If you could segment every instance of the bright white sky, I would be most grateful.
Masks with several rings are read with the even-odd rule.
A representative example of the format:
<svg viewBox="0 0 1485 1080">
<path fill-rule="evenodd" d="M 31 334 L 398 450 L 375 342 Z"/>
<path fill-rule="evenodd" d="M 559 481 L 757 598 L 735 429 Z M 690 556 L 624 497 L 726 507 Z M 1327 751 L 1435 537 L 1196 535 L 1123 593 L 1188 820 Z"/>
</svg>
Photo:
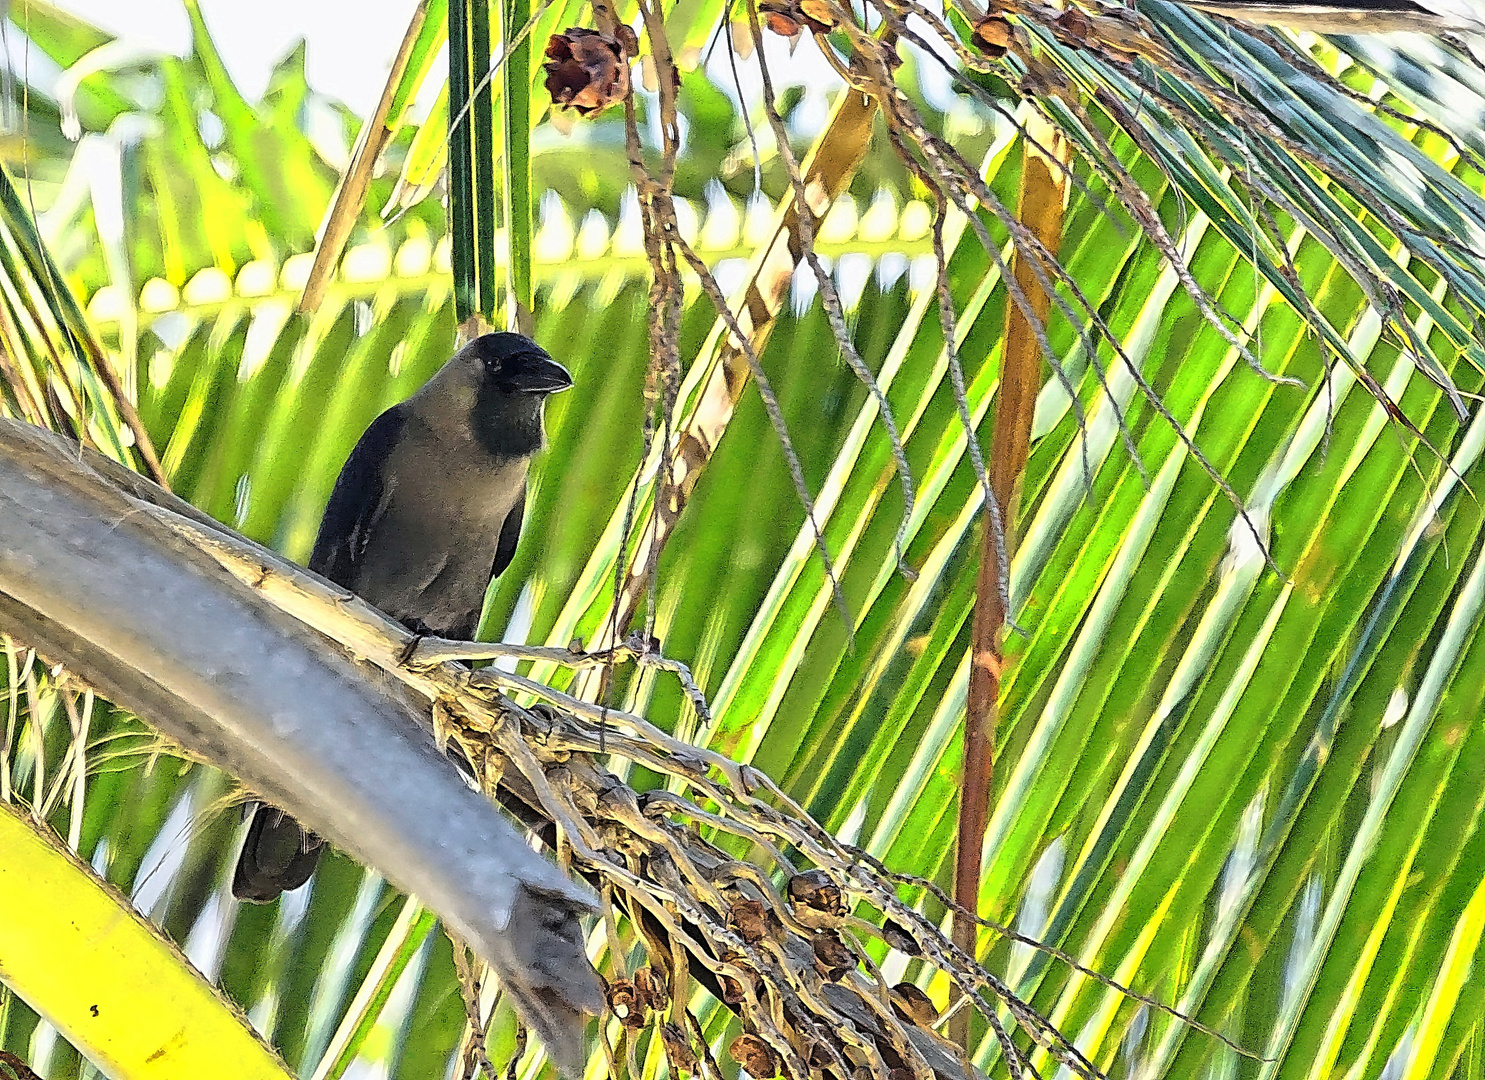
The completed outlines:
<svg viewBox="0 0 1485 1080">
<path fill-rule="evenodd" d="M 302 37 L 307 43 L 306 59 L 308 79 L 315 89 L 345 103 L 364 117 L 373 111 L 417 0 L 197 0 L 208 28 L 234 80 L 249 101 L 259 100 L 273 67 Z M 189 25 L 182 0 L 52 0 L 59 5 L 133 45 L 183 55 L 189 50 Z M 821 89 L 839 84 L 836 76 L 807 39 L 791 55 L 786 40 L 766 33 L 764 43 L 771 68 L 782 83 L 799 82 L 814 90 L 796 120 L 806 132 L 823 123 L 827 109 Z M 946 76 L 930 63 L 925 73 L 924 91 L 939 108 L 955 106 Z M 761 91 L 755 63 L 741 65 L 743 100 L 755 101 Z M 708 68 L 721 86 L 729 88 L 733 78 L 720 48 Z M 441 80 L 435 77 L 424 84 L 423 105 L 428 105 Z M 23 2 L 11 4 L 13 18 L 24 19 Z M 930 8 L 938 8 L 938 0 L 928 0 Z"/>
<path fill-rule="evenodd" d="M 415 0 L 198 0 L 203 16 L 231 74 L 249 100 L 256 100 L 266 87 L 271 68 L 302 36 L 307 42 L 307 71 L 311 85 L 367 116 L 373 109 L 415 5 Z M 189 25 L 182 0 L 54 0 L 59 6 L 132 43 L 178 54 L 188 51 Z M 13 6 L 12 15 L 22 19 L 21 5 Z"/>
<path fill-rule="evenodd" d="M 271 68 L 302 36 L 307 42 L 307 72 L 312 86 L 366 116 L 373 110 L 415 5 L 415 0 L 198 0 L 204 19 L 236 82 L 249 100 L 256 101 L 266 87 Z M 52 0 L 61 7 L 133 44 L 183 55 L 189 48 L 189 26 L 182 0 Z M 807 40 L 790 56 L 785 40 L 765 34 L 770 61 L 782 82 L 800 81 L 809 86 L 834 86 L 836 79 Z M 744 94 L 757 95 L 757 76 L 751 64 L 743 64 Z M 723 86 L 731 81 L 719 49 L 710 70 Z M 20 5 L 13 6 L 12 16 L 21 17 Z"/>
</svg>

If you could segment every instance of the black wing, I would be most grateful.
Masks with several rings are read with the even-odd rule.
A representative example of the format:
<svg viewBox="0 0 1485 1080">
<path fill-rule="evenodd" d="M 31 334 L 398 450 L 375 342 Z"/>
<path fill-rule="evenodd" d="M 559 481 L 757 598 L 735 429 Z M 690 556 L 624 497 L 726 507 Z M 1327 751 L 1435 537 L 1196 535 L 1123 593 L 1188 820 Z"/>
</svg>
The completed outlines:
<svg viewBox="0 0 1485 1080">
<path fill-rule="evenodd" d="M 520 495 L 505 519 L 500 532 L 491 572 L 491 579 L 499 577 L 512 561 L 521 533 L 526 495 L 526 488 L 523 483 Z"/>
<path fill-rule="evenodd" d="M 324 513 L 309 564 L 311 570 L 340 585 L 353 588 L 358 567 L 364 553 L 374 519 L 385 495 L 384 471 L 408 417 L 404 406 L 399 404 L 385 411 L 366 429 L 342 468 Z"/>
</svg>

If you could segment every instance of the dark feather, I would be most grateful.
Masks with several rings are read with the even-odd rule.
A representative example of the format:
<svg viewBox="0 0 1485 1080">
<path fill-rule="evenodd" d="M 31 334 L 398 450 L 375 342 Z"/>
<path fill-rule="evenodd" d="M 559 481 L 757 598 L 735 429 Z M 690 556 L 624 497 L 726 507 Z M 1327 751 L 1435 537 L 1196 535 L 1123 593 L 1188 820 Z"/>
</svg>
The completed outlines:
<svg viewBox="0 0 1485 1080">
<path fill-rule="evenodd" d="M 323 516 L 315 545 L 308 564 L 311 570 L 338 584 L 353 588 L 358 564 L 364 554 L 373 524 L 386 494 L 383 479 L 384 469 L 406 423 L 406 407 L 400 404 L 386 410 L 369 426 L 354 448 L 338 478 Z"/>
<path fill-rule="evenodd" d="M 513 559 L 522 529 L 526 492 L 524 484 L 520 496 L 503 523 L 499 536 L 491 572 L 492 580 L 500 576 L 507 568 Z"/>
</svg>

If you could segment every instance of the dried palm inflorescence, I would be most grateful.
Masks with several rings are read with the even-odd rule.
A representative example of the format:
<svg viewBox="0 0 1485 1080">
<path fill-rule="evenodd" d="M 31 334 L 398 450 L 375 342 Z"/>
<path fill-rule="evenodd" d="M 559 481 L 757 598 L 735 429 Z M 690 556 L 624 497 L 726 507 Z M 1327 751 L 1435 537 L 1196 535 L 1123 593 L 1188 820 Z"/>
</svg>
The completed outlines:
<svg viewBox="0 0 1485 1080">
<path fill-rule="evenodd" d="M 547 661 L 579 669 L 626 658 L 675 672 L 703 717 L 707 708 L 683 664 L 658 658 L 635 639 L 606 655 L 546 648 L 423 640 L 400 674 L 434 701 L 435 728 L 482 784 L 556 850 L 560 862 L 595 886 L 605 899 L 607 1001 L 631 1057 L 641 1032 L 652 1031 L 675 1068 L 700 1072 L 709 1052 L 693 990 L 699 988 L 736 1016 L 744 1032 L 729 1045 L 730 1056 L 752 1077 L 970 1078 L 978 1074 L 937 1028 L 965 1004 L 981 1013 L 1000 1043 L 1011 1077 L 1031 1066 L 1036 1046 L 1081 1077 L 1103 1075 L 1056 1028 L 953 942 L 920 909 L 923 900 L 948 904 L 948 898 L 930 882 L 893 873 L 865 852 L 835 839 L 761 771 L 674 738 L 640 716 L 578 700 L 521 676 L 491 668 L 472 673 L 453 659 L 492 658 Z M 943 1016 L 917 984 L 888 984 L 868 944 L 893 949 L 947 975 L 957 994 Z M 667 786 L 638 792 L 605 767 L 603 756 L 662 774 Z M 982 924 L 1023 943 L 1028 940 L 991 922 Z M 604 1041 L 616 1075 L 617 1051 Z M 1170 1013 L 1151 998 L 1134 998 Z"/>
<path fill-rule="evenodd" d="M 409 660 L 411 681 L 434 695 L 437 730 L 485 786 L 556 849 L 560 862 L 598 888 L 607 903 L 607 1006 L 630 1045 L 647 1029 L 657 1036 L 674 1067 L 700 1072 L 708 1051 L 694 992 L 699 987 L 738 1018 L 744 1033 L 730 1043 L 728 1054 L 752 1077 L 970 1077 L 959 1051 L 938 1033 L 939 1013 L 917 985 L 887 983 L 866 945 L 874 940 L 941 970 L 996 1031 L 1014 1076 L 1030 1061 L 1028 1048 L 1009 1038 L 1006 1022 L 1080 1076 L 1100 1076 L 1094 1065 L 990 972 L 956 947 L 930 918 L 900 895 L 905 887 L 922 897 L 932 886 L 893 875 L 863 852 L 834 839 L 762 772 L 675 739 L 640 716 L 583 702 L 519 676 L 492 669 L 470 673 L 449 658 L 503 655 L 587 665 L 608 659 L 556 650 L 461 645 L 425 639 Z M 666 776 L 666 787 L 637 792 L 604 766 L 602 754 Z M 650 655 L 635 641 L 621 651 L 644 662 Z"/>
<path fill-rule="evenodd" d="M 588 116 L 624 99 L 630 93 L 629 60 L 637 51 L 637 40 L 631 29 L 623 25 L 615 38 L 590 29 L 571 28 L 564 34 L 551 36 L 546 48 L 545 86 L 556 104 L 574 109 L 581 115 Z"/>
</svg>

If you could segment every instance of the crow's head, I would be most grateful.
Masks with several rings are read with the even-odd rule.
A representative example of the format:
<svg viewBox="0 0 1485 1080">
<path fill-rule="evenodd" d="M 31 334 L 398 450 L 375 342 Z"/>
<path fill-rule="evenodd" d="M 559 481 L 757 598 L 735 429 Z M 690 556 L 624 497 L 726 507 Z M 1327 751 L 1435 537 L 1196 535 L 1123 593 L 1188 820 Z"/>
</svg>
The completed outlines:
<svg viewBox="0 0 1485 1080">
<path fill-rule="evenodd" d="M 484 379 L 497 393 L 517 395 L 545 395 L 571 388 L 572 380 L 568 371 L 532 340 L 516 333 L 498 332 L 484 335 L 469 344 L 465 351 L 480 363 Z"/>
</svg>

